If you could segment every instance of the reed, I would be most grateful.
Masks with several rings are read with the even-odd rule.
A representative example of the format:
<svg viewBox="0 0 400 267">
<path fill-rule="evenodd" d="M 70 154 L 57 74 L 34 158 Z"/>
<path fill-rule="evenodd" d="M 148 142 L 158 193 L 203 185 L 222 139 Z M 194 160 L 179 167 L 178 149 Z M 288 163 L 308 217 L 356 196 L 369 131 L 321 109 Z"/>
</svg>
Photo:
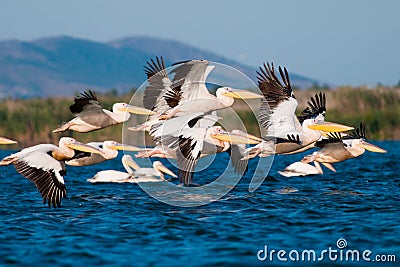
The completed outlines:
<svg viewBox="0 0 400 267">
<path fill-rule="evenodd" d="M 68 132 L 60 134 L 54 134 L 50 132 L 61 124 L 73 118 L 68 108 L 72 103 L 72 97 L 57 97 L 53 98 L 15 99 L 4 99 L 0 101 L 0 135 L 19 141 L 18 145 L 7 146 L 3 147 L 16 149 L 41 143 L 57 143 L 61 136 L 72 136 L 83 142 L 98 141 L 107 139 L 121 141 L 122 125 L 115 126 L 89 133 Z M 324 90 L 327 100 L 327 120 L 354 126 L 358 126 L 359 122 L 364 121 L 368 128 L 368 139 L 388 140 L 400 140 L 400 87 L 385 87 L 379 86 L 375 88 L 359 87 L 340 87 L 333 90 Z M 246 125 L 248 132 L 258 135 L 259 131 L 256 118 L 243 102 L 238 101 L 233 107 Z M 115 102 L 129 102 L 133 92 L 119 95 L 113 90 L 105 94 L 98 94 L 99 99 L 105 108 L 110 109 Z M 295 94 L 299 103 L 298 114 L 305 108 L 309 99 L 318 91 L 314 89 L 307 90 L 296 90 Z"/>
</svg>

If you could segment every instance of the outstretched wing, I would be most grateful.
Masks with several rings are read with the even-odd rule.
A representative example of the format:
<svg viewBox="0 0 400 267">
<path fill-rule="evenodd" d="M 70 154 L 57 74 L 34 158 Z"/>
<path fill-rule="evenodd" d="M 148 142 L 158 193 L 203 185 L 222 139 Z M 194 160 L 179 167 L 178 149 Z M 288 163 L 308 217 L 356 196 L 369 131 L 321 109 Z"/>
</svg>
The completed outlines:
<svg viewBox="0 0 400 267">
<path fill-rule="evenodd" d="M 239 144 L 237 145 L 231 145 L 229 149 L 226 151 L 229 153 L 231 162 L 235 172 L 236 173 L 240 175 L 244 175 L 247 171 L 248 167 L 248 159 L 244 158 L 246 151 L 246 145 L 244 144 Z"/>
<path fill-rule="evenodd" d="M 83 112 L 87 113 L 91 112 L 95 112 L 97 113 L 102 112 L 103 108 L 101 104 L 98 100 L 95 92 L 89 90 L 82 93 L 74 98 L 74 104 L 73 104 L 69 107 L 71 112 L 74 114 L 78 114 Z"/>
<path fill-rule="evenodd" d="M 144 66 L 145 72 L 147 76 L 148 80 L 148 85 L 145 90 L 144 93 L 143 103 L 145 108 L 152 110 L 156 112 L 161 113 L 167 110 L 176 106 L 179 102 L 181 95 L 179 87 L 174 87 L 167 73 L 165 63 L 163 57 L 157 57 L 146 62 L 147 66 Z"/>
<path fill-rule="evenodd" d="M 173 64 L 173 66 L 178 66 L 171 71 L 174 76 L 172 81 L 175 87 L 179 87 L 182 93 L 181 98 L 184 102 L 185 101 L 201 98 L 209 98 L 210 94 L 205 84 L 208 74 L 216 67 L 212 66 L 208 66 L 209 62 L 206 60 L 191 60 Z"/>
<path fill-rule="evenodd" d="M 198 141 L 193 138 L 188 138 L 180 135 L 179 140 L 179 145 L 178 149 L 176 153 L 177 157 L 177 161 L 179 170 L 178 175 L 180 182 L 186 185 L 190 185 L 192 182 L 192 178 L 195 167 L 197 162 L 200 157 L 201 153 L 201 147 L 202 141 Z"/>
<path fill-rule="evenodd" d="M 315 146 L 321 148 L 328 146 L 326 145 L 335 144 L 339 144 L 343 145 L 343 138 L 339 132 L 330 132 L 332 133 L 327 133 L 327 138 L 324 138 L 316 142 Z"/>
<path fill-rule="evenodd" d="M 366 127 L 365 123 L 361 122 L 360 121 L 360 126 L 354 130 L 353 129 L 352 133 L 342 138 L 345 139 L 366 139 Z"/>
<path fill-rule="evenodd" d="M 325 118 L 326 110 L 326 100 L 325 93 L 321 92 L 320 93 L 316 93 L 314 97 L 311 97 L 311 100 L 307 102 L 309 106 L 305 109 L 303 111 L 298 117 L 300 123 L 307 119 L 316 118 L 319 116 L 322 116 L 322 118 Z"/>
<path fill-rule="evenodd" d="M 266 130 L 268 136 L 282 137 L 286 137 L 287 133 L 296 131 L 297 118 L 295 116 L 295 111 L 297 107 L 297 101 L 293 94 L 288 73 L 285 67 L 283 71 L 279 66 L 279 72 L 283 81 L 281 82 L 275 73 L 274 64 L 269 65 L 268 63 L 260 67 L 260 71 L 257 71 L 258 77 L 258 85 L 264 97 L 262 100 L 259 116 L 260 123 Z"/>
<path fill-rule="evenodd" d="M 26 149 L 9 157 L 13 157 L 16 159 L 11 163 L 13 163 L 17 171 L 22 175 L 33 182 L 42 196 L 44 204 L 55 207 L 61 207 L 61 198 L 66 197 L 66 189 L 63 176 L 66 174 L 64 164 L 54 159 L 51 155 L 51 149 L 55 146 L 49 145 L 39 145 Z"/>
<path fill-rule="evenodd" d="M 74 104 L 70 106 L 70 110 L 78 117 L 85 122 L 91 125 L 98 126 L 102 128 L 110 126 L 119 123 L 105 112 L 111 113 L 108 111 L 104 112 L 102 105 L 97 99 L 96 93 L 90 90 L 82 93 L 74 99 Z"/>
</svg>

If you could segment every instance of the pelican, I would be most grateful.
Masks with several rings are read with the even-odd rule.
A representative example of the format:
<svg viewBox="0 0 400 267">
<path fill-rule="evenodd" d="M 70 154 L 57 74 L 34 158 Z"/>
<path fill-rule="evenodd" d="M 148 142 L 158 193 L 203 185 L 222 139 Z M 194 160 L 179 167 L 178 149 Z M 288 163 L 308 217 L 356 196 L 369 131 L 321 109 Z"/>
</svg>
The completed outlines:
<svg viewBox="0 0 400 267">
<path fill-rule="evenodd" d="M 75 114 L 75 118 L 64 124 L 52 132 L 55 133 L 71 130 L 79 132 L 89 132 L 104 128 L 127 121 L 130 117 L 130 113 L 146 115 L 155 114 L 152 111 L 137 107 L 124 103 L 115 103 L 112 108 L 112 112 L 103 108 L 101 103 L 97 99 L 96 93 L 90 90 L 82 93 L 74 98 L 74 103 L 69 107 L 71 112 Z"/>
<path fill-rule="evenodd" d="M 318 162 L 314 162 L 314 167 L 310 164 L 303 162 L 299 161 L 291 164 L 282 171 L 278 171 L 279 174 L 286 177 L 298 176 L 302 176 L 313 175 L 322 174 L 323 172 Z"/>
<path fill-rule="evenodd" d="M 322 175 L 322 169 L 318 167 L 320 163 L 332 171 L 336 172 L 335 168 L 331 165 L 334 163 L 345 161 L 345 160 L 361 156 L 367 150 L 378 153 L 386 153 L 387 151 L 366 141 L 366 129 L 365 124 L 361 122 L 359 127 L 351 134 L 343 136 L 339 133 L 329 133 L 327 138 L 317 142 L 316 145 L 320 149 L 312 154 L 304 157 L 301 162 L 305 164 L 313 162 L 318 165 L 315 166 L 319 171 Z M 301 170 L 297 167 L 293 165 L 290 169 L 293 177 L 297 173 L 306 173 L 303 175 L 308 175 L 307 171 Z M 285 169 L 283 173 L 283 175 L 287 173 Z"/>
<path fill-rule="evenodd" d="M 97 164 L 104 161 L 116 158 L 119 150 L 130 151 L 138 152 L 144 150 L 134 146 L 122 144 L 118 143 L 114 141 L 105 141 L 103 142 L 91 142 L 86 144 L 92 147 L 95 147 L 101 151 L 102 151 L 102 154 L 94 153 L 86 153 L 86 152 L 75 155 L 73 159 L 66 161 L 65 163 L 70 166 L 84 166 Z"/>
<path fill-rule="evenodd" d="M 149 84 L 146 88 L 144 93 L 143 104 L 146 109 L 154 111 L 157 115 L 150 117 L 148 121 L 142 125 L 138 127 L 131 128 L 131 130 L 147 130 L 161 119 L 163 120 L 182 115 L 199 112 L 207 113 L 232 106 L 235 98 L 247 99 L 262 98 L 261 95 L 245 90 L 234 89 L 229 87 L 221 87 L 216 90 L 216 95 L 211 95 L 206 86 L 206 79 L 215 66 L 210 66 L 208 60 L 191 60 L 172 64 L 176 67 L 171 72 L 173 79 L 171 80 L 168 75 L 163 58 L 156 57 L 156 61 L 152 59 L 145 67 L 145 70 Z"/>
<path fill-rule="evenodd" d="M 239 133 L 230 133 L 224 130 L 219 126 L 212 126 L 205 128 L 195 127 L 200 119 L 204 119 L 207 115 L 200 112 L 178 117 L 153 125 L 150 133 L 158 146 L 164 147 L 175 152 L 175 156 L 177 160 L 179 171 L 178 175 L 182 184 L 186 186 L 190 185 L 192 181 L 192 176 L 196 163 L 201 156 L 224 152 L 230 149 L 231 144 L 257 144 L 259 143 L 254 136 L 250 137 Z M 232 159 L 232 163 L 241 161 Z"/>
<path fill-rule="evenodd" d="M 257 71 L 258 77 L 258 85 L 264 97 L 260 109 L 259 118 L 261 125 L 266 131 L 266 135 L 263 142 L 251 148 L 246 151 L 246 158 L 251 158 L 258 155 L 263 156 L 268 156 L 275 153 L 280 154 L 288 153 L 299 150 L 310 145 L 321 138 L 321 131 L 329 132 L 334 131 L 338 132 L 350 130 L 354 128 L 339 124 L 324 121 L 325 110 L 321 109 L 311 113 L 303 117 L 301 125 L 295 113 L 298 104 L 293 93 L 287 69 L 279 67 L 279 71 L 282 81 L 280 81 L 275 72 L 274 65 L 263 64 L 264 68 L 260 67 L 260 71 Z"/>
<path fill-rule="evenodd" d="M 71 158 L 75 155 L 75 150 L 91 153 L 103 153 L 96 148 L 95 148 L 79 142 L 72 138 L 68 137 L 62 137 L 59 141 L 59 147 L 52 144 L 40 144 L 24 149 L 19 152 L 6 157 L 0 162 L 0 166 L 3 166 L 13 164 L 17 171 L 22 175 L 33 182 L 41 194 L 45 205 L 47 201 L 49 207 L 61 207 L 61 198 L 66 197 L 66 187 L 64 181 L 64 176 L 66 173 L 64 161 Z"/>
<path fill-rule="evenodd" d="M 123 172 L 112 170 L 107 170 L 98 172 L 93 178 L 86 180 L 89 182 L 93 183 L 110 182 L 123 183 L 127 182 L 131 183 L 152 182 L 159 182 L 164 181 L 164 173 L 176 178 L 177 176 L 170 170 L 159 161 L 153 161 L 153 168 L 142 168 L 134 161 L 130 155 L 124 155 L 122 158 L 122 163 L 126 171 L 127 172 Z M 133 167 L 134 171 L 130 168 Z"/>
<path fill-rule="evenodd" d="M 0 137 L 0 144 L 2 145 L 15 144 L 18 142 L 4 137 Z"/>
</svg>

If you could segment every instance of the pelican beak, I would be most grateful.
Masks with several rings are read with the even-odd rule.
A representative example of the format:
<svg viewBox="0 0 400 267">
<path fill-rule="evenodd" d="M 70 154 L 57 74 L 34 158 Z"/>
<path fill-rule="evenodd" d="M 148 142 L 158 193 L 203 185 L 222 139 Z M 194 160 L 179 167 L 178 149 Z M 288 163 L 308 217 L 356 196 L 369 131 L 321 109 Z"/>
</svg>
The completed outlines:
<svg viewBox="0 0 400 267">
<path fill-rule="evenodd" d="M 359 145 L 358 143 L 358 146 L 363 148 L 369 151 L 379 153 L 387 153 L 387 151 L 379 147 L 369 143 L 365 141 L 361 141 Z"/>
<path fill-rule="evenodd" d="M 127 107 L 120 108 L 121 111 L 128 112 L 133 114 L 144 115 L 148 115 L 148 116 L 156 114 L 155 112 L 145 108 L 129 105 L 125 106 Z"/>
<path fill-rule="evenodd" d="M 111 148 L 111 149 L 127 151 L 131 151 L 136 152 L 143 151 L 143 149 L 135 146 L 122 144 L 118 143 L 109 147 Z"/>
<path fill-rule="evenodd" d="M 18 142 L 7 138 L 1 137 L 0 138 L 0 144 L 5 144 L 3 145 L 11 144 L 15 144 Z"/>
<path fill-rule="evenodd" d="M 237 134 L 226 132 L 221 132 L 219 133 L 210 135 L 211 137 L 217 139 L 221 141 L 228 142 L 232 144 L 257 144 L 260 142 L 248 137 L 244 135 Z"/>
<path fill-rule="evenodd" d="M 344 125 L 330 122 L 323 121 L 319 121 L 307 127 L 311 129 L 325 132 L 340 132 L 352 130 L 355 128 Z"/>
<path fill-rule="evenodd" d="M 175 178 L 177 178 L 177 175 L 176 175 L 164 165 L 160 162 L 158 166 L 157 167 L 157 168 L 159 171 L 169 175 Z"/>
<path fill-rule="evenodd" d="M 258 137 L 251 134 L 250 134 L 243 132 L 239 132 L 241 133 L 236 135 L 241 135 L 246 138 L 254 140 L 258 142 L 262 142 L 263 140 L 263 139 Z"/>
<path fill-rule="evenodd" d="M 92 153 L 97 154 L 104 154 L 102 153 L 104 152 L 99 149 L 83 143 L 76 141 L 72 143 L 67 146 L 72 149 L 77 150 L 84 152 Z"/>
<path fill-rule="evenodd" d="M 257 99 L 263 98 L 263 96 L 253 92 L 245 90 L 234 89 L 229 92 L 227 92 L 221 95 L 235 98 L 248 99 Z"/>
</svg>

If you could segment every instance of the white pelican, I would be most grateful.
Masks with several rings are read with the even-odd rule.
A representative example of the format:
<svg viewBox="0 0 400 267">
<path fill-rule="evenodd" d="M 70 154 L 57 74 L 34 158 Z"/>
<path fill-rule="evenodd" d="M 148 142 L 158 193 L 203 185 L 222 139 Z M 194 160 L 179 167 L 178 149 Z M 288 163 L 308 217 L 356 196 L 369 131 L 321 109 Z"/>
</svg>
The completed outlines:
<svg viewBox="0 0 400 267">
<path fill-rule="evenodd" d="M 198 121 L 209 115 L 199 112 L 178 117 L 153 125 L 150 133 L 158 147 L 166 147 L 166 150 L 171 150 L 175 152 L 175 156 L 177 160 L 179 171 L 178 175 L 182 184 L 187 185 L 191 184 L 193 172 L 198 159 L 202 156 L 228 151 L 232 144 L 259 144 L 257 137 L 238 133 L 230 133 L 224 130 L 219 126 L 214 126 L 205 128 L 195 127 Z M 232 163 L 238 162 L 241 164 L 239 160 L 232 159 Z"/>
<path fill-rule="evenodd" d="M 102 153 L 98 149 L 79 142 L 72 138 L 68 137 L 62 137 L 59 141 L 59 147 L 52 144 L 40 144 L 24 149 L 19 152 L 6 157 L 0 162 L 0 166 L 3 166 L 13 164 L 17 171 L 22 175 L 33 182 L 41 194 L 43 199 L 44 204 L 48 203 L 49 207 L 61 207 L 61 198 L 66 197 L 66 189 L 64 181 L 64 175 L 66 174 L 64 161 L 73 157 L 76 150 L 92 153 Z"/>
<path fill-rule="evenodd" d="M 143 149 L 134 146 L 122 144 L 118 143 L 114 141 L 106 141 L 102 142 L 91 142 L 86 144 L 90 146 L 97 148 L 104 153 L 100 154 L 90 153 L 85 152 L 76 154 L 73 159 L 64 162 L 68 165 L 73 166 L 84 166 L 97 164 L 104 161 L 116 158 L 118 155 L 118 151 L 121 150 L 138 152 L 139 151 L 143 151 Z"/>
<path fill-rule="evenodd" d="M 112 170 L 107 170 L 98 172 L 93 178 L 86 180 L 92 183 L 109 182 L 123 183 L 127 182 L 131 183 L 152 182 L 157 182 L 164 181 L 164 173 L 176 178 L 177 176 L 170 170 L 159 161 L 153 161 L 153 168 L 140 168 L 138 164 L 134 161 L 130 155 L 124 155 L 122 158 L 122 163 L 126 171 L 127 172 L 123 172 Z M 130 168 L 133 167 L 134 171 Z"/>
<path fill-rule="evenodd" d="M 301 125 L 295 113 L 298 103 L 294 96 L 287 70 L 279 68 L 279 72 L 283 82 L 281 82 L 275 73 L 274 66 L 267 63 L 264 68 L 260 67 L 258 74 L 258 85 L 264 97 L 260 109 L 259 119 L 262 127 L 266 129 L 266 135 L 260 144 L 248 149 L 246 158 L 251 158 L 258 155 L 263 156 L 268 156 L 274 153 L 280 154 L 293 152 L 308 146 L 321 138 L 321 131 L 331 132 L 332 131 L 347 131 L 354 128 L 338 124 L 324 121 L 325 107 L 319 109 L 316 105 L 317 110 L 308 114 L 303 113 L 304 117 Z M 321 95 L 321 102 L 325 100 Z"/>
<path fill-rule="evenodd" d="M 112 108 L 112 112 L 103 108 L 101 103 L 98 101 L 95 93 L 89 90 L 74 98 L 74 104 L 69 107 L 71 112 L 75 114 L 75 118 L 54 130 L 53 133 L 62 132 L 67 130 L 71 130 L 79 132 L 88 132 L 104 128 L 127 121 L 130 117 L 130 113 L 148 115 L 155 114 L 152 111 L 137 107 L 124 103 L 115 103 Z"/>
<path fill-rule="evenodd" d="M 156 60 L 151 60 L 145 68 L 149 84 L 146 88 L 144 93 L 143 103 L 145 108 L 156 112 L 156 115 L 150 117 L 147 122 L 140 126 L 131 128 L 131 130 L 147 130 L 161 119 L 166 119 L 187 114 L 199 112 L 207 113 L 232 106 L 235 98 L 247 99 L 262 98 L 262 96 L 253 92 L 225 87 L 217 88 L 215 96 L 210 93 L 206 86 L 206 78 L 216 66 L 209 66 L 208 60 L 190 60 L 173 64 L 173 66 L 179 65 L 170 72 L 174 75 L 172 81 L 170 80 L 162 57 L 159 59 L 157 56 Z"/>
<path fill-rule="evenodd" d="M 329 133 L 327 138 L 317 142 L 316 145 L 320 149 L 312 154 L 304 157 L 301 162 L 306 164 L 313 162 L 316 164 L 320 163 L 329 169 L 335 172 L 336 171 L 332 164 L 333 163 L 341 162 L 362 155 L 367 150 L 378 153 L 386 153 L 387 151 L 372 144 L 366 142 L 366 133 L 365 124 L 360 123 L 360 127 L 348 135 L 343 136 L 339 133 Z M 295 166 L 291 166 L 291 176 L 295 176 L 296 172 L 308 174 L 306 171 L 302 170 Z M 315 168 L 319 168 L 319 171 L 322 175 L 322 170 L 317 164 Z M 283 175 L 287 173 L 285 168 L 283 173 Z"/>
<path fill-rule="evenodd" d="M 3 145 L 11 144 L 15 144 L 18 142 L 4 137 L 0 137 L 0 144 L 5 144 Z"/>
<path fill-rule="evenodd" d="M 285 177 L 300 176 L 314 175 L 321 174 L 323 173 L 321 168 L 318 162 L 314 162 L 315 166 L 313 166 L 307 163 L 299 161 L 291 164 L 282 171 L 278 171 L 278 173 Z"/>
</svg>

